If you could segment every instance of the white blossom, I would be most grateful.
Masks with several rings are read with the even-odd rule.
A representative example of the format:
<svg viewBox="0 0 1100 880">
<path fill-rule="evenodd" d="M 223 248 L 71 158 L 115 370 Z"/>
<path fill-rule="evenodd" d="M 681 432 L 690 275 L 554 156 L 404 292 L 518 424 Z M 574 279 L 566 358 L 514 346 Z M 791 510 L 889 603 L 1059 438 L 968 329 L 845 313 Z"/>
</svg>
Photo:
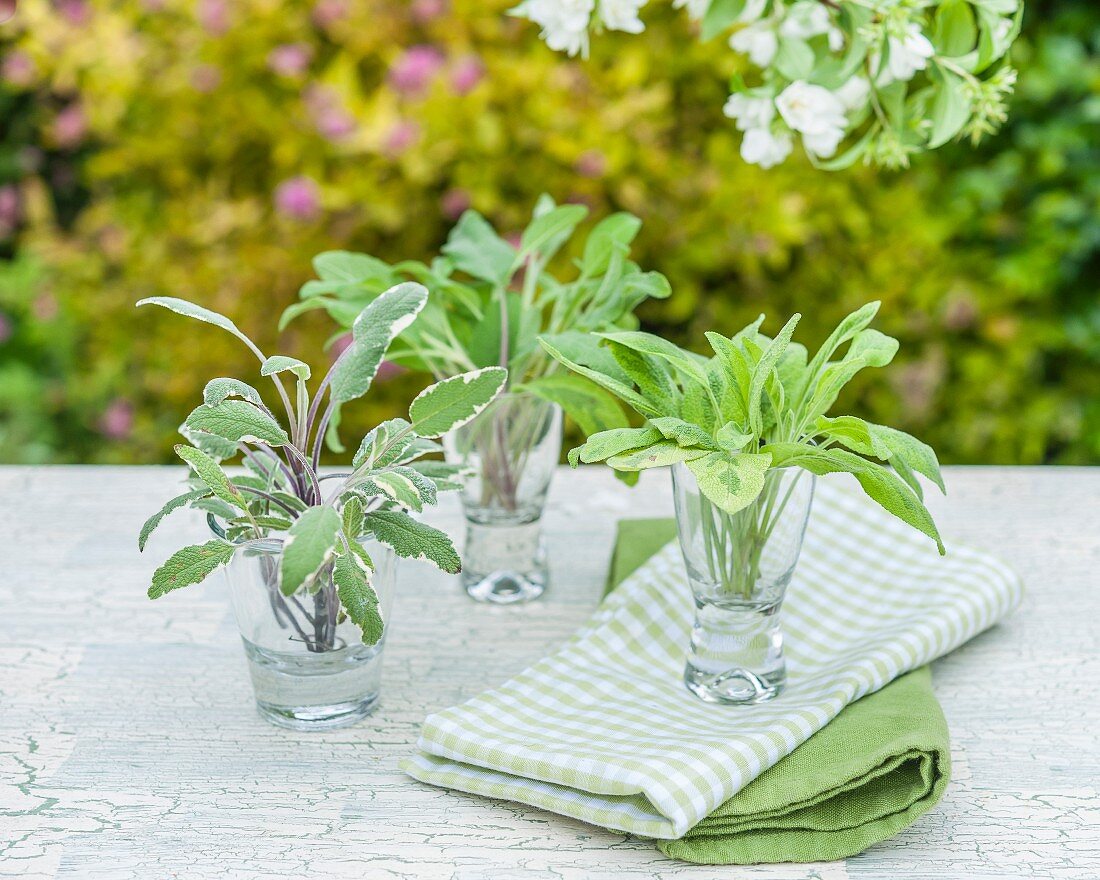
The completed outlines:
<svg viewBox="0 0 1100 880">
<path fill-rule="evenodd" d="M 759 20 L 763 14 L 767 5 L 767 0 L 748 0 L 737 19 L 739 23 L 749 24 Z"/>
<path fill-rule="evenodd" d="M 743 93 L 730 94 L 723 111 L 726 116 L 735 120 L 737 128 L 742 131 L 758 128 L 767 128 L 775 117 L 775 107 L 772 97 L 753 97 Z"/>
<path fill-rule="evenodd" d="M 760 67 L 766 67 L 771 64 L 778 49 L 778 38 L 773 23 L 766 21 L 760 21 L 750 24 L 732 35 L 728 41 L 731 48 L 748 56 L 752 63 Z"/>
<path fill-rule="evenodd" d="M 802 134 L 803 143 L 808 152 L 820 157 L 828 157 L 834 154 L 844 135 L 847 124 L 844 105 L 839 97 L 826 88 L 799 80 L 791 83 L 776 97 L 776 106 L 784 121 L 793 129 Z"/>
<path fill-rule="evenodd" d="M 905 82 L 911 80 L 918 71 L 926 68 L 928 59 L 934 55 L 934 47 L 916 23 L 910 22 L 901 37 L 888 36 L 888 51 L 885 65 L 881 65 L 881 52 L 873 52 L 870 59 L 873 70 L 881 67 L 876 81 L 881 86 L 897 81 Z"/>
<path fill-rule="evenodd" d="M 857 75 L 852 77 L 838 89 L 834 93 L 843 105 L 846 111 L 851 112 L 864 106 L 870 93 L 870 83 L 866 78 Z"/>
<path fill-rule="evenodd" d="M 648 0 L 599 0 L 599 15 L 602 22 L 608 29 L 622 31 L 629 33 L 641 33 L 644 29 L 644 25 L 638 14 L 641 7 L 645 5 Z"/>
<path fill-rule="evenodd" d="M 780 36 L 792 39 L 807 40 L 820 35 L 827 35 L 829 47 L 832 51 L 839 51 L 844 45 L 844 36 L 842 31 L 834 25 L 832 17 L 827 7 L 814 0 L 801 0 L 790 8 L 779 29 Z"/>
<path fill-rule="evenodd" d="M 587 53 L 589 20 L 595 4 L 594 0 L 526 0 L 516 11 L 542 27 L 541 36 L 552 50 L 566 52 L 571 56 Z"/>
<path fill-rule="evenodd" d="M 673 0 L 673 8 L 679 9 L 686 8 L 688 16 L 693 20 L 698 20 L 702 19 L 710 5 L 711 0 Z"/>
<path fill-rule="evenodd" d="M 792 150 L 792 139 L 789 133 L 783 132 L 777 134 L 766 128 L 754 128 L 747 131 L 743 138 L 740 150 L 742 158 L 748 163 L 758 165 L 762 168 L 767 169 L 781 163 L 788 157 Z"/>
</svg>

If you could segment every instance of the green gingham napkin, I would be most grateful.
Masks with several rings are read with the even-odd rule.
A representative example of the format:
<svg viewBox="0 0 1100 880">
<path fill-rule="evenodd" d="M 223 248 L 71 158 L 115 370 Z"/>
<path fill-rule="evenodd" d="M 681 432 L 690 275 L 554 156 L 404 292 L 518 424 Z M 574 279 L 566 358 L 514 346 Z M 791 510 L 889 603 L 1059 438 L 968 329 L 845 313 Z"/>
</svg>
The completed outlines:
<svg viewBox="0 0 1100 880">
<path fill-rule="evenodd" d="M 942 798 L 950 773 L 950 746 L 946 721 L 934 693 L 928 665 L 901 676 L 843 708 L 830 723 L 727 800 L 681 838 L 656 842 L 665 855 L 701 864 L 717 865 L 831 861 L 854 855 L 908 827 Z M 616 587 L 676 535 L 674 519 L 629 519 L 620 521 L 606 590 Z"/>
<path fill-rule="evenodd" d="M 608 828 L 660 839 L 678 839 L 835 717 L 846 705 L 954 648 L 996 622 L 1018 603 L 1023 588 L 1015 574 L 993 557 L 953 545 L 942 559 L 927 540 L 834 480 L 819 480 L 803 551 L 782 612 L 789 685 L 777 700 L 748 708 L 705 705 L 686 691 L 681 678 L 694 607 L 677 545 L 671 542 L 612 592 L 589 621 L 564 647 L 498 688 L 425 719 L 417 752 L 401 766 L 413 777 L 433 784 L 534 805 Z"/>
</svg>

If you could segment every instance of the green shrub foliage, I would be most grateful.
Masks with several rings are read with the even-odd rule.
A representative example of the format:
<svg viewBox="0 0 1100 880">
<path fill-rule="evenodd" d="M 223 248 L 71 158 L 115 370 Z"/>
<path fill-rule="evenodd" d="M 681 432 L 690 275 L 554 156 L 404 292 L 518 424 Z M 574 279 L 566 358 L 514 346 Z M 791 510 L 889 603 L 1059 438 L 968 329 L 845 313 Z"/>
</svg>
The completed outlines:
<svg viewBox="0 0 1100 880">
<path fill-rule="evenodd" d="M 535 28 L 505 15 L 513 0 L 357 3 L 178 0 L 100 4 L 24 0 L 0 35 L 0 241 L 0 461 L 170 461 L 180 414 L 189 411 L 194 387 L 216 369 L 235 375 L 249 366 L 230 338 L 195 342 L 169 315 L 135 316 L 130 304 L 142 296 L 181 296 L 230 316 L 265 348 L 291 351 L 314 364 L 341 346 L 324 314 L 305 314 L 276 339 L 273 318 L 296 299 L 314 253 L 342 248 L 388 260 L 431 259 L 464 209 L 474 207 L 504 234 L 522 229 L 539 194 L 587 205 L 595 218 L 626 210 L 643 221 L 631 258 L 670 279 L 672 297 L 642 304 L 641 327 L 703 352 L 707 328 L 730 334 L 760 314 L 805 314 L 799 333 L 811 347 L 861 302 L 883 301 L 881 329 L 902 342 L 893 369 L 857 377 L 839 405 L 923 437 L 949 462 L 1100 462 L 1100 311 L 1096 289 L 1100 219 L 1100 9 L 1088 2 L 1031 2 L 1011 61 L 1021 72 L 1005 129 L 976 148 L 948 145 L 895 174 L 862 167 L 825 174 L 794 158 L 768 171 L 742 162 L 739 135 L 720 111 L 740 60 L 717 41 L 702 44 L 671 4 L 650 4 L 644 36 L 594 42 L 589 60 L 568 59 L 544 46 Z M 386 365 L 370 404 L 348 413 L 348 436 L 399 413 L 419 380 Z M 567 249 L 557 256 L 563 268 L 582 255 Z"/>
</svg>

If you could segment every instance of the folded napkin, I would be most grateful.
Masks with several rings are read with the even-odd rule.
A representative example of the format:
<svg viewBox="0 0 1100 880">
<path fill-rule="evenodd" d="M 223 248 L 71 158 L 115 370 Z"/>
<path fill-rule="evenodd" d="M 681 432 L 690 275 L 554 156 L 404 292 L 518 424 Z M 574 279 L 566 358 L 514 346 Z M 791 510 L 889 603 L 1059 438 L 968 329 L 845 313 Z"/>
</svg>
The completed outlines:
<svg viewBox="0 0 1100 880">
<path fill-rule="evenodd" d="M 680 839 L 657 842 L 664 854 L 700 864 L 755 864 L 787 861 L 808 862 L 829 861 L 853 855 L 901 831 L 938 802 L 946 787 L 950 771 L 948 730 L 943 714 L 933 692 L 927 665 L 844 707 L 833 721 L 730 798 Z M 677 534 L 674 519 L 621 520 L 606 587 L 609 592 Z"/>
<path fill-rule="evenodd" d="M 997 621 L 1018 603 L 1023 587 L 1011 570 L 990 556 L 954 545 L 942 559 L 927 540 L 835 480 L 819 480 L 803 552 L 782 611 L 789 684 L 775 701 L 745 708 L 701 703 L 682 686 L 682 672 L 694 606 L 677 546 L 671 542 L 611 592 L 586 625 L 565 646 L 500 687 L 425 719 L 417 754 L 402 764 L 409 774 L 428 783 L 530 804 L 612 829 L 667 840 L 678 840 L 838 715 L 845 706 L 949 651 Z M 745 805 L 749 813 L 766 812 L 769 805 L 813 800 L 804 790 Z M 744 819 L 737 810 L 713 819 L 735 825 Z M 828 821 L 845 824 L 842 805 Z M 798 827 L 798 816 L 776 820 Z M 874 786 L 862 794 L 878 797 Z"/>
</svg>

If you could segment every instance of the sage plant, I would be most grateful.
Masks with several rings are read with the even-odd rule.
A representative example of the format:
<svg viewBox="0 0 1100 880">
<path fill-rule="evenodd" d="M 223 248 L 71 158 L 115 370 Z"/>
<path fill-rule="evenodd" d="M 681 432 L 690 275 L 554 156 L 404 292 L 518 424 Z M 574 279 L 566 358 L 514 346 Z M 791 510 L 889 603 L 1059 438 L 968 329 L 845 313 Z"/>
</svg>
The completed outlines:
<svg viewBox="0 0 1100 880">
<path fill-rule="evenodd" d="M 760 557 L 786 502 L 777 475 L 785 468 L 802 468 L 816 475 L 840 472 L 852 474 L 867 495 L 889 512 L 933 539 L 942 554 L 945 550 L 934 522 L 924 505 L 919 473 L 944 489 L 937 458 L 932 448 L 906 433 L 850 415 L 828 415 L 841 389 L 863 368 L 887 366 L 899 348 L 896 340 L 868 327 L 880 305 L 873 301 L 846 317 L 813 356 L 791 337 L 800 317 L 796 313 L 772 339 L 760 332 L 764 315 L 731 337 L 712 332 L 705 334 L 714 353 L 708 357 L 690 352 L 652 334 L 628 331 L 597 334 L 604 355 L 597 363 L 587 344 L 574 348 L 544 337 L 540 343 L 553 358 L 617 396 L 646 420 L 644 426 L 596 432 L 569 453 L 570 464 L 602 462 L 626 474 L 682 462 L 696 478 L 700 492 L 713 505 L 701 512 L 705 540 L 729 595 L 748 597 L 756 581 Z"/>
<path fill-rule="evenodd" d="M 151 533 L 170 512 L 187 507 L 206 511 L 216 527 L 213 539 L 177 551 L 153 574 L 150 599 L 203 580 L 250 541 L 277 538 L 283 542 L 277 568 L 269 558 L 264 575 L 276 617 L 295 629 L 311 652 L 333 649 L 337 609 L 361 629 L 364 643 L 377 643 L 384 627 L 372 581 L 374 565 L 361 541 L 370 535 L 402 557 L 428 560 L 446 572 L 457 573 L 462 565 L 449 536 L 409 515 L 437 502 L 438 492 L 458 488 L 458 467 L 423 457 L 442 451 L 435 439 L 473 418 L 492 401 L 505 383 L 506 370 L 492 365 L 450 377 L 421 391 L 410 404 L 408 418 L 387 419 L 364 436 L 347 469 L 326 475 L 318 468 L 324 438 L 339 407 L 366 394 L 394 338 L 417 318 L 429 300 L 426 288 L 413 282 L 394 285 L 360 309 L 352 322 L 352 340 L 311 393 L 309 364 L 292 357 L 265 354 L 228 318 L 179 298 L 159 297 L 142 300 L 138 305 L 152 304 L 223 329 L 240 339 L 259 360 L 259 374 L 270 379 L 284 416 L 280 419 L 254 386 L 236 378 L 214 378 L 204 387 L 203 402 L 190 413 L 180 431 L 189 442 L 174 449 L 191 470 L 191 489 L 171 500 L 142 526 L 138 548 L 143 550 Z M 221 464 L 239 455 L 246 473 L 230 476 Z"/>
</svg>

